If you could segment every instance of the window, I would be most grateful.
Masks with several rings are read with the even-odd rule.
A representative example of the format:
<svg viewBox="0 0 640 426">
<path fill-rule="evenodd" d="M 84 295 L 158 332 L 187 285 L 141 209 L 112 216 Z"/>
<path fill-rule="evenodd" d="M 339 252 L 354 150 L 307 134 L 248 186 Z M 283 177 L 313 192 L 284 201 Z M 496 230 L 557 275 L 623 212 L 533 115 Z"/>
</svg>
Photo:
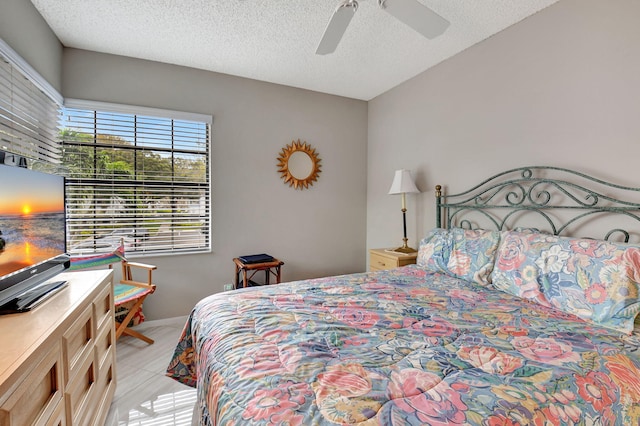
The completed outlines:
<svg viewBox="0 0 640 426">
<path fill-rule="evenodd" d="M 34 160 L 40 160 L 46 163 L 55 164 L 60 162 L 60 150 L 56 135 L 56 123 L 59 106 L 62 102 L 62 97 L 27 63 L 0 38 L 0 150 Z"/>
<path fill-rule="evenodd" d="M 68 248 L 71 254 L 98 253 L 112 250 L 120 241 L 124 242 L 127 254 L 158 254 L 209 251 L 211 246 L 210 235 L 210 181 L 209 162 L 210 116 L 92 102 L 66 100 L 62 110 L 59 129 L 63 152 L 62 163 L 66 170 L 67 184 Z"/>
</svg>

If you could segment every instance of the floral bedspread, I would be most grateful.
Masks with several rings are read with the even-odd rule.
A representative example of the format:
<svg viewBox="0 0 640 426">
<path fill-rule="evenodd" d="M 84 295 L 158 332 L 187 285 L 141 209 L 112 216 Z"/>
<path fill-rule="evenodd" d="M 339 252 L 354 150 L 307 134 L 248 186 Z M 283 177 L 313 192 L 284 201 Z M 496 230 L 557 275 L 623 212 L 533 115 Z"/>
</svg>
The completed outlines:
<svg viewBox="0 0 640 426">
<path fill-rule="evenodd" d="M 295 282 L 222 293 L 205 298 L 194 307 L 166 374 L 187 385 L 197 386 L 200 421 L 202 425 L 272 424 L 305 425 L 359 424 L 364 425 L 621 425 L 638 424 L 640 417 L 640 337 L 621 336 L 554 309 L 538 305 L 503 292 L 439 274 L 430 274 L 414 265 L 393 270 Z"/>
</svg>

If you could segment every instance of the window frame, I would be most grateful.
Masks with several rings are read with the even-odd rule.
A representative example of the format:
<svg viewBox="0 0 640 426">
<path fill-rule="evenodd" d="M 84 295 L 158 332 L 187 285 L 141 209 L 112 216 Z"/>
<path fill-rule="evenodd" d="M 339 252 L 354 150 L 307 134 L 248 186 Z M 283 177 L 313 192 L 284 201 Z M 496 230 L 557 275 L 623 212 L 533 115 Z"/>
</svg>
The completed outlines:
<svg viewBox="0 0 640 426">
<path fill-rule="evenodd" d="M 166 243 L 160 248 L 153 248 L 153 244 L 144 241 L 138 245 L 137 235 L 134 243 L 128 248 L 128 239 L 125 243 L 125 249 L 129 257 L 158 256 L 182 254 L 207 253 L 212 252 L 212 221 L 211 146 L 213 117 L 209 115 L 162 109 L 94 101 L 74 99 L 65 99 L 63 108 L 90 112 L 99 114 L 106 113 L 122 114 L 137 117 L 165 119 L 180 121 L 196 122 L 206 126 L 206 149 L 198 154 L 205 154 L 206 162 L 206 177 L 205 182 L 197 183 L 174 182 L 175 172 L 171 172 L 171 183 L 166 185 L 158 184 L 158 190 L 169 188 L 188 188 L 204 190 L 206 195 L 204 201 L 205 205 L 204 244 L 195 244 L 191 247 L 180 247 L 179 243 L 174 243 L 175 234 L 181 234 L 176 229 L 178 225 L 174 221 L 174 212 L 170 213 L 165 219 L 170 225 L 171 237 L 167 237 L 171 242 L 163 240 L 157 243 Z M 71 176 L 67 176 L 68 194 L 70 188 L 84 185 L 98 187 L 102 182 L 114 188 L 118 187 L 118 180 L 113 177 L 106 179 L 99 177 L 92 179 L 75 179 Z M 74 250 L 71 246 L 71 237 L 69 240 L 68 249 L 72 255 L 102 253 L 109 250 L 104 246 L 90 245 L 82 250 Z M 145 144 L 140 146 L 128 147 L 123 150 L 136 154 L 154 150 L 152 145 Z M 67 213 L 69 231 L 73 226 L 74 217 L 73 211 L 70 207 L 73 195 L 69 195 L 67 199 Z M 164 148 L 161 150 L 171 154 L 172 165 L 174 153 L 181 153 L 185 149 L 174 148 L 175 136 L 171 135 L 171 149 Z M 132 221 L 145 222 L 143 211 L 136 208 L 130 216 Z M 87 230 L 89 238 L 93 238 L 94 243 L 100 238 L 100 234 L 95 226 L 93 231 Z M 124 184 L 123 191 L 137 183 L 138 166 L 135 166 L 136 177 Z M 147 189 L 154 186 L 152 179 L 141 179 L 145 183 L 143 187 Z M 95 141 L 98 128 L 94 128 L 94 143 L 95 147 L 103 146 Z M 133 134 L 137 136 L 139 131 L 136 127 L 132 127 Z M 70 144 L 74 146 L 86 146 L 86 143 Z M 62 137 L 60 141 L 61 146 L 66 147 Z M 65 127 L 62 122 L 59 130 Z M 175 205 L 173 197 L 171 205 Z"/>
</svg>

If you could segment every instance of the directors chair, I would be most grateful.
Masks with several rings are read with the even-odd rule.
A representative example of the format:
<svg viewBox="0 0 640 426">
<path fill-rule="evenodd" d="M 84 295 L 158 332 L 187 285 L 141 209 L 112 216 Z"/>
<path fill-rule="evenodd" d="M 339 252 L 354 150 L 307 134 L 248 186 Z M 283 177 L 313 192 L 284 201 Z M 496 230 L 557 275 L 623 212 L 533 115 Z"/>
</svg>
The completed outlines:
<svg viewBox="0 0 640 426">
<path fill-rule="evenodd" d="M 121 240 L 120 246 L 110 253 L 84 256 L 71 257 L 71 263 L 68 270 L 72 271 L 107 266 L 111 269 L 113 264 L 120 263 L 122 268 L 122 280 L 114 285 L 115 326 L 116 332 L 116 340 L 124 334 L 140 339 L 149 344 L 153 344 L 154 340 L 131 328 L 131 327 L 144 321 L 144 314 L 142 310 L 143 303 L 147 296 L 153 293 L 156 287 L 152 279 L 152 272 L 158 268 L 154 265 L 128 261 L 125 256 L 124 244 Z M 144 274 L 146 278 L 138 280 L 134 279 L 134 271 L 140 271 L 136 275 Z"/>
</svg>

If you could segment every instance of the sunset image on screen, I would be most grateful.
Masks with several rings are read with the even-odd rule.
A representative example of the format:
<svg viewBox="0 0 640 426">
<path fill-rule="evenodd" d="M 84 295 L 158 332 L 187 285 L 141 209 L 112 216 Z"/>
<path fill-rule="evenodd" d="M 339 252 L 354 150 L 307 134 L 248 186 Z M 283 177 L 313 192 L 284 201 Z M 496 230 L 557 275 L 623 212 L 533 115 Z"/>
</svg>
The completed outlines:
<svg viewBox="0 0 640 426">
<path fill-rule="evenodd" d="M 0 239 L 0 276 L 37 264 L 65 252 L 64 180 L 59 176 L 51 175 L 11 166 L 0 166 Z"/>
<path fill-rule="evenodd" d="M 0 215 L 26 215 L 40 213 L 51 213 L 62 212 L 64 209 L 63 198 L 61 195 L 61 189 L 58 183 L 54 181 L 50 182 L 42 179 L 38 180 L 31 175 L 26 175 L 19 181 L 15 181 L 8 185 L 3 184 L 0 193 Z"/>
</svg>

